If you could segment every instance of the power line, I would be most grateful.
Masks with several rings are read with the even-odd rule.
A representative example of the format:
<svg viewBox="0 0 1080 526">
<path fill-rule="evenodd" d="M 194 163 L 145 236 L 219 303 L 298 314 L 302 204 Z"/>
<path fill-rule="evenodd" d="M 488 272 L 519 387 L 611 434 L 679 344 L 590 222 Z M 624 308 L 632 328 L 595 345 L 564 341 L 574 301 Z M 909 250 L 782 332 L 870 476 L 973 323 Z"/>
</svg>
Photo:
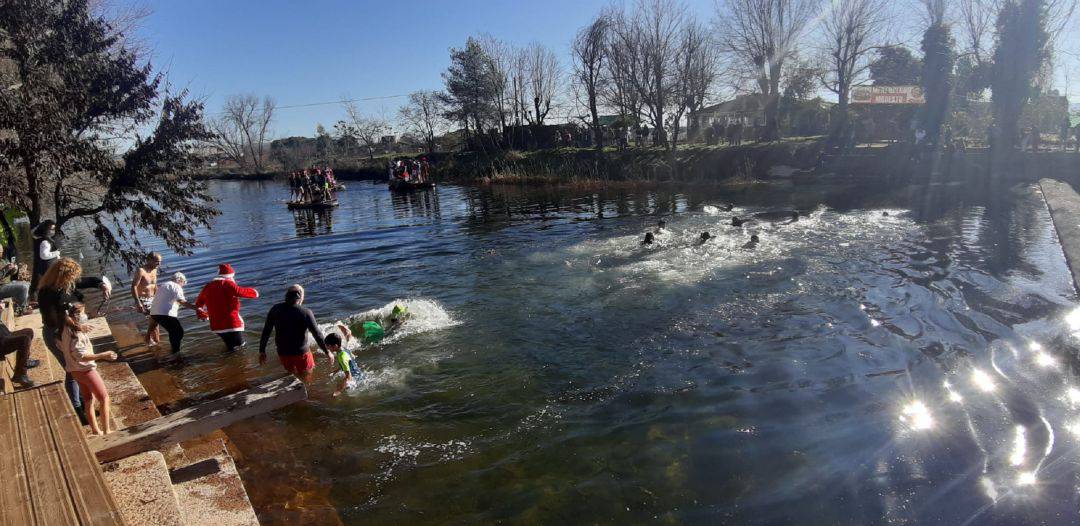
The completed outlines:
<svg viewBox="0 0 1080 526">
<path fill-rule="evenodd" d="M 350 102 L 359 102 L 389 99 L 409 96 L 405 94 L 400 94 L 398 95 L 394 95 L 362 98 L 342 100 L 334 101 L 311 103 L 277 107 L 276 109 L 287 109 L 307 107 L 335 104 L 340 104 Z"/>
</svg>

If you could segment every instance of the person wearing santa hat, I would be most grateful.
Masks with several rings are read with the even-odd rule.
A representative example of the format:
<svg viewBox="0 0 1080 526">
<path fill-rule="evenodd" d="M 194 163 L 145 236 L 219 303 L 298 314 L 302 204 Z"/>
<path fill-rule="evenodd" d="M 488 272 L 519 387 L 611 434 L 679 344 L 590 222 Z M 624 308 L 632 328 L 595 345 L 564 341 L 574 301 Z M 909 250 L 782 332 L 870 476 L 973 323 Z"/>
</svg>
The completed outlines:
<svg viewBox="0 0 1080 526">
<path fill-rule="evenodd" d="M 203 287 L 195 303 L 198 315 L 202 319 L 209 319 L 211 330 L 221 338 L 229 350 L 238 350 L 245 345 L 243 334 L 245 329 L 244 322 L 240 314 L 240 298 L 259 298 L 259 293 L 255 288 L 238 286 L 234 280 L 234 270 L 228 263 L 219 265 L 219 275 Z"/>
</svg>

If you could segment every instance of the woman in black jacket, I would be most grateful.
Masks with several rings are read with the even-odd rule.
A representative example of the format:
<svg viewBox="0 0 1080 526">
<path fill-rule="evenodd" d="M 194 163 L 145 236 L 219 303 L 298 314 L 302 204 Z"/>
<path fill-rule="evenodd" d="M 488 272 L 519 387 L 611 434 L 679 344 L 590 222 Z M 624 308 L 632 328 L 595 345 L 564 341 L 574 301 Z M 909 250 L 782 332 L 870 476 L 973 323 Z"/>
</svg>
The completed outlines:
<svg viewBox="0 0 1080 526">
<path fill-rule="evenodd" d="M 99 288 L 107 298 L 111 293 L 111 285 L 106 278 L 82 278 L 82 267 L 75 261 L 69 258 L 59 258 L 57 262 L 50 267 L 41 279 L 38 289 L 38 301 L 43 325 L 42 338 L 46 346 L 61 365 L 65 365 L 64 353 L 59 345 L 60 333 L 65 326 L 74 323 L 67 315 L 67 305 L 83 300 L 83 295 L 79 292 L 78 288 Z M 82 404 L 78 384 L 70 374 L 65 374 L 65 387 L 77 414 L 82 415 Z M 72 329 L 81 330 L 79 326 Z"/>
</svg>

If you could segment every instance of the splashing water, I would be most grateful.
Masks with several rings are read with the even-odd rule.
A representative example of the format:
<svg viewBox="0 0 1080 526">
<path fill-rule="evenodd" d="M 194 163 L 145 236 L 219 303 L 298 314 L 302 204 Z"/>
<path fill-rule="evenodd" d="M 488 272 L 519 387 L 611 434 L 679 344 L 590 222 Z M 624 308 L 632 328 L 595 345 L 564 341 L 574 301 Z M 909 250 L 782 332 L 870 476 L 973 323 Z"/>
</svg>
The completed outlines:
<svg viewBox="0 0 1080 526">
<path fill-rule="evenodd" d="M 320 325 L 320 330 L 325 334 L 340 330 L 338 324 L 349 326 L 366 321 L 376 321 L 385 327 L 389 326 L 390 319 L 395 306 L 404 307 L 409 312 L 405 322 L 397 329 L 388 333 L 386 337 L 373 344 L 362 344 L 358 338 L 350 338 L 343 346 L 351 352 L 362 348 L 379 347 L 395 342 L 413 335 L 454 327 L 460 324 L 438 301 L 427 299 L 396 299 L 379 308 L 353 314 L 342 320 Z M 309 344 L 314 344 L 309 337 Z"/>
</svg>

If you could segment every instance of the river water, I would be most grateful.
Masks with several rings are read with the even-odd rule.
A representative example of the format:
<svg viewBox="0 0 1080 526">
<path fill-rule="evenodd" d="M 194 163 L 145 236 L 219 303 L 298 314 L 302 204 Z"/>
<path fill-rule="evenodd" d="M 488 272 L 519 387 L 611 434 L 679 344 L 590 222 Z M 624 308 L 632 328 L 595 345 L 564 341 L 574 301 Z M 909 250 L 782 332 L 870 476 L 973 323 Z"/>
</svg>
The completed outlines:
<svg viewBox="0 0 1080 526">
<path fill-rule="evenodd" d="M 260 288 L 262 298 L 245 302 L 249 350 L 229 356 L 202 322 L 185 316 L 190 333 L 180 358 L 167 366 L 192 395 L 216 392 L 281 372 L 275 360 L 259 367 L 254 349 L 264 314 L 292 281 L 305 285 L 308 305 L 323 323 L 403 302 L 413 313 L 402 332 L 381 345 L 357 351 L 365 380 L 338 399 L 329 397 L 337 380 L 320 360 L 309 401 L 230 427 L 242 473 L 262 521 L 363 524 L 453 523 L 890 524 L 1072 524 L 1080 504 L 1080 383 L 1077 379 L 1075 292 L 1045 206 L 1034 186 L 979 191 L 967 185 L 771 186 L 740 190 L 559 190 L 444 186 L 430 192 L 394 197 L 381 185 L 352 181 L 331 214 L 289 213 L 282 183 L 223 182 L 212 184 L 223 212 L 194 256 L 166 255 L 166 271 L 184 270 L 191 298 L 224 261 L 234 265 L 239 283 Z M 732 215 L 798 207 L 804 216 L 795 224 L 729 226 Z M 669 223 L 654 247 L 641 247 L 638 240 L 662 218 Z M 709 214 L 702 207 L 733 202 L 735 211 Z M 693 242 L 704 229 L 718 236 L 702 247 Z M 752 232 L 762 237 L 756 250 L 741 249 Z"/>
</svg>

